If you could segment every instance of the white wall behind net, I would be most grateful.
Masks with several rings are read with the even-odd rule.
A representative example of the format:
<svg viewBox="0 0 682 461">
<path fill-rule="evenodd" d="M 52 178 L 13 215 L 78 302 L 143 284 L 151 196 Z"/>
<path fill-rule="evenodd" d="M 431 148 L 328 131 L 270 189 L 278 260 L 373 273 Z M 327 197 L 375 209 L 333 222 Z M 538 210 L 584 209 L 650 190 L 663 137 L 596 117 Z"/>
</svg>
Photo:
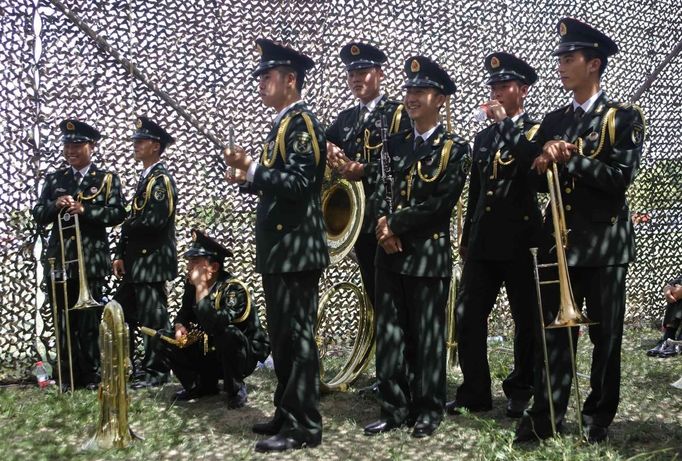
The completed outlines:
<svg viewBox="0 0 682 461">
<path fill-rule="evenodd" d="M 425 54 L 437 60 L 452 73 L 459 89 L 454 99 L 453 124 L 455 131 L 470 140 L 480 127 L 467 122 L 469 112 L 486 97 L 483 57 L 493 51 L 511 51 L 536 66 L 541 79 L 532 89 L 526 108 L 539 119 L 546 111 L 568 102 L 568 96 L 560 87 L 551 53 L 557 43 L 556 24 L 561 17 L 572 16 L 595 25 L 617 40 L 622 52 L 611 60 L 603 84 L 609 96 L 628 101 L 656 66 L 664 60 L 682 36 L 682 12 L 677 0 L 563 1 L 443 1 L 403 0 L 302 1 L 70 0 L 66 5 L 213 132 L 225 137 L 229 126 L 234 126 L 237 142 L 257 152 L 274 114 L 260 105 L 250 73 L 257 58 L 253 43 L 256 38 L 267 37 L 284 41 L 312 56 L 317 64 L 307 81 L 304 97 L 325 124 L 352 103 L 337 50 L 350 40 L 367 40 L 385 49 L 389 57 L 385 87 L 390 96 L 401 97 L 402 61 L 413 54 Z M 40 350 L 52 350 L 54 341 L 49 311 L 39 295 L 41 274 L 32 251 L 37 231 L 29 216 L 45 174 L 62 165 L 57 124 L 66 117 L 75 117 L 96 125 L 107 137 L 99 145 L 95 161 L 119 173 L 127 198 L 131 197 L 139 168 L 132 159 L 130 136 L 135 115 L 148 115 L 166 127 L 179 141 L 163 156 L 181 191 L 178 206 L 179 251 L 186 249 L 191 226 L 201 226 L 235 251 L 232 270 L 252 285 L 258 305 L 264 303 L 259 278 L 253 271 L 253 199 L 239 195 L 222 181 L 222 167 L 215 147 L 45 0 L 0 0 L 0 193 L 0 378 L 21 376 Z M 649 214 L 649 222 L 637 225 L 638 260 L 631 268 L 628 286 L 628 322 L 648 322 L 661 315 L 660 286 L 680 270 L 682 175 L 679 89 L 682 59 L 674 58 L 639 101 L 648 119 L 648 134 L 640 174 L 630 194 L 632 211 Z M 354 263 L 348 261 L 326 271 L 322 285 L 346 279 L 359 280 Z M 175 283 L 170 307 L 176 310 L 181 282 Z M 504 328 L 506 316 L 498 309 L 494 324 Z M 348 320 L 338 321 L 338 328 L 348 328 Z"/>
</svg>

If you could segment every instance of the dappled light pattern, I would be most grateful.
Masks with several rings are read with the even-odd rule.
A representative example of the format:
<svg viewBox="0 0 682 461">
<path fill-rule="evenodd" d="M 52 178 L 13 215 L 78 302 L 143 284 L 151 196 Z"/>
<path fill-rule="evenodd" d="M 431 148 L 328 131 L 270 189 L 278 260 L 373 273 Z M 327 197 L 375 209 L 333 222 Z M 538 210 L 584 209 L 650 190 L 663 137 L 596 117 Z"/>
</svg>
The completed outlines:
<svg viewBox="0 0 682 461">
<path fill-rule="evenodd" d="M 463 1 L 455 9 L 448 0 L 376 2 L 365 0 L 329 0 L 322 9 L 316 1 L 292 0 L 281 2 L 188 2 L 183 0 L 98 2 L 67 0 L 68 7 L 211 131 L 225 140 L 230 127 L 234 127 L 235 141 L 257 157 L 274 114 L 261 105 L 249 72 L 256 61 L 253 40 L 263 36 L 292 43 L 311 55 L 318 64 L 306 83 L 304 96 L 322 123 L 327 124 L 352 103 L 337 50 L 351 39 L 369 40 L 383 47 L 389 56 L 384 85 L 391 97 L 402 98 L 402 59 L 419 52 L 431 56 L 453 74 L 458 88 L 453 107 L 453 129 L 469 140 L 482 126 L 468 122 L 470 111 L 487 97 L 483 57 L 493 50 L 513 51 L 537 67 L 540 79 L 530 92 L 527 110 L 536 117 L 567 102 L 567 94 L 561 90 L 551 52 L 557 41 L 555 25 L 559 17 L 570 16 L 586 20 L 615 37 L 622 51 L 610 61 L 604 80 L 605 90 L 614 98 L 626 102 L 674 46 L 672 38 L 682 35 L 682 16 L 677 0 L 629 0 L 601 2 L 547 2 Z M 255 304 L 264 306 L 261 278 L 253 271 L 255 255 L 255 197 L 240 195 L 223 180 L 224 167 L 217 148 L 171 108 L 97 46 L 45 0 L 0 0 L 0 61 L 4 63 L 0 89 L 0 106 L 2 110 L 0 192 L 0 283 L 3 288 L 0 339 L 0 379 L 25 377 L 38 352 L 55 354 L 51 315 L 38 286 L 42 269 L 31 252 L 36 230 L 29 213 L 38 196 L 43 178 L 63 164 L 57 124 L 66 117 L 79 117 L 100 129 L 105 136 L 96 150 L 95 162 L 120 174 L 125 197 L 132 197 L 140 169 L 133 160 L 130 136 L 136 115 L 148 115 L 163 126 L 178 140 L 162 157 L 176 182 L 180 198 L 177 206 L 178 252 L 187 249 L 191 227 L 202 227 L 233 250 L 235 257 L 228 263 L 232 273 L 253 287 Z M 682 209 L 679 114 L 676 89 L 682 74 L 682 58 L 675 58 L 640 99 L 649 127 L 639 173 L 629 194 L 638 240 L 638 259 L 629 270 L 626 321 L 648 323 L 661 316 L 657 309 L 661 285 L 678 271 L 682 245 L 680 216 Z M 324 272 L 322 287 L 357 277 L 354 264 L 349 258 Z M 491 318 L 491 329 L 511 333 L 507 310 L 496 308 Z M 178 308 L 183 284 L 177 279 L 168 298 L 171 315 Z M 119 230 L 112 231 L 111 242 L 117 241 Z M 184 261 L 179 262 L 179 273 L 184 273 Z M 112 293 L 113 281 L 104 292 Z"/>
</svg>

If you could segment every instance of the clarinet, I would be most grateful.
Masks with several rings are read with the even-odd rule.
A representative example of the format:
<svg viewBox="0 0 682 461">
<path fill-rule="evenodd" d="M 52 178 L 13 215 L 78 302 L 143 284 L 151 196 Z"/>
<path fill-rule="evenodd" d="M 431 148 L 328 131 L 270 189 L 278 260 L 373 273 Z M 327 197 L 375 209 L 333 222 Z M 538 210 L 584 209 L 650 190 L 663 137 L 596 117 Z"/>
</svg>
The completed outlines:
<svg viewBox="0 0 682 461">
<path fill-rule="evenodd" d="M 381 176 L 385 189 L 385 199 L 388 205 L 389 213 L 393 212 L 393 173 L 391 159 L 388 149 L 388 132 L 386 115 L 382 113 L 381 118 L 380 127 L 382 146 L 380 156 Z"/>
</svg>

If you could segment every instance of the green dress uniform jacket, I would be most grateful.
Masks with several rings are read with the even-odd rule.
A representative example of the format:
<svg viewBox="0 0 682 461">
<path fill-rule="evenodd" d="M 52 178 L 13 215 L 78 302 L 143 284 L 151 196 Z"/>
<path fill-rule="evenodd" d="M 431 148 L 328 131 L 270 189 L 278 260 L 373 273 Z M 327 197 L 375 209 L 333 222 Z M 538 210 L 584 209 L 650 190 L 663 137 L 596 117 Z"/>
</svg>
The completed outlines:
<svg viewBox="0 0 682 461">
<path fill-rule="evenodd" d="M 177 260 L 175 219 L 178 196 L 174 180 L 163 164 L 159 162 L 138 185 L 132 201 L 131 214 L 122 226 L 121 236 L 116 249 L 115 259 L 123 259 L 125 269 L 124 282 L 159 282 L 171 280 L 177 277 Z"/>
<path fill-rule="evenodd" d="M 391 135 L 411 128 L 410 120 L 402 104 L 388 98 L 385 94 L 369 114 L 361 119 L 361 108 L 359 104 L 341 112 L 336 119 L 326 130 L 326 136 L 327 140 L 342 149 L 349 159 L 365 165 L 365 175 L 362 180 L 366 203 L 361 233 L 374 235 L 377 219 L 387 213 L 384 188 L 381 178 L 380 156 L 381 152 L 381 131 L 380 127 L 382 114 L 386 117 L 388 134 Z"/>
<path fill-rule="evenodd" d="M 70 195 L 83 203 L 84 213 L 79 218 L 86 274 L 90 278 L 104 279 L 111 274 L 111 261 L 108 238 L 107 228 L 121 223 L 126 216 L 125 205 L 118 176 L 114 173 L 99 169 L 93 162 L 79 186 L 74 175 L 73 168 L 69 167 L 47 175 L 44 188 L 32 212 L 38 226 L 52 225 L 47 247 L 45 259 L 52 257 L 56 258 L 56 267 L 60 266 L 61 254 L 57 224 L 59 210 L 55 205 L 57 198 L 63 195 Z M 65 260 L 77 259 L 74 228 L 64 230 L 66 252 Z M 70 275 L 78 275 L 74 262 L 69 269 Z M 74 220 L 70 220 L 62 225 L 71 225 Z"/>
<path fill-rule="evenodd" d="M 453 209 L 462 191 L 467 173 L 463 161 L 469 152 L 469 145 L 459 136 L 447 133 L 441 125 L 422 146 L 413 152 L 414 135 L 412 131 L 398 133 L 389 138 L 389 152 L 392 157 L 394 182 L 393 193 L 395 210 L 388 216 L 388 223 L 391 230 L 401 238 L 403 252 L 388 255 L 381 249 L 377 251 L 376 266 L 400 274 L 423 277 L 450 277 L 452 272 L 452 258 L 450 240 L 450 220 Z"/>
<path fill-rule="evenodd" d="M 528 173 L 534 157 L 523 152 L 510 149 L 510 145 L 504 142 L 495 125 L 491 125 L 477 134 L 475 138 L 466 214 L 462 236 L 461 245 L 467 248 L 467 259 L 487 261 L 509 261 L 529 255 L 528 247 L 537 246 L 538 233 L 542 220 L 536 194 L 537 184 L 530 180 Z M 539 125 L 524 113 L 514 124 L 528 138 L 533 136 Z"/>
<path fill-rule="evenodd" d="M 326 162 L 326 143 L 323 130 L 315 117 L 306 107 L 304 103 L 298 103 L 291 108 L 271 130 L 266 139 L 260 162 L 255 171 L 252 183 L 248 186 L 247 191 L 258 194 L 259 198 L 256 214 L 256 271 L 263 274 L 299 272 L 322 269 L 330 263 L 325 235 L 325 227 L 322 217 L 320 194 Z"/>
<path fill-rule="evenodd" d="M 583 419 L 590 433 L 607 428 L 615 416 L 619 402 L 620 380 L 620 356 L 625 308 L 625 281 L 628 264 L 635 259 L 634 233 L 626 198 L 626 191 L 636 176 L 642 151 L 645 125 L 644 118 L 638 107 L 609 100 L 603 92 L 587 113 L 579 117 L 570 105 L 549 113 L 542 122 L 533 142 L 529 142 L 506 120 L 499 125 L 503 137 L 529 153 L 539 153 L 547 140 L 560 139 L 574 143 L 580 149 L 563 165 L 559 166 L 559 175 L 566 225 L 569 230 L 566 254 L 573 294 L 579 309 L 585 302 L 587 316 L 597 324 L 590 325 L 590 338 L 594 345 L 591 370 L 591 389 L 583 405 Z M 567 335 L 562 331 L 546 329 L 557 426 L 561 424 L 568 404 L 571 386 L 571 363 Z M 548 401 L 544 381 L 536 379 L 534 405 L 521 420 L 517 432 L 530 431 L 531 426 L 540 437 L 551 435 Z M 539 254 L 541 262 L 555 260 L 552 218 L 549 211 L 545 217 Z M 545 316 L 547 323 L 559 309 L 559 295 L 557 285 L 543 285 L 542 298 L 548 312 Z M 542 370 L 541 353 L 537 353 L 536 369 Z M 577 341 L 577 329 L 573 327 L 572 338 Z M 540 185 L 546 185 L 545 177 L 540 177 Z M 541 273 L 542 279 L 549 276 Z"/>
</svg>

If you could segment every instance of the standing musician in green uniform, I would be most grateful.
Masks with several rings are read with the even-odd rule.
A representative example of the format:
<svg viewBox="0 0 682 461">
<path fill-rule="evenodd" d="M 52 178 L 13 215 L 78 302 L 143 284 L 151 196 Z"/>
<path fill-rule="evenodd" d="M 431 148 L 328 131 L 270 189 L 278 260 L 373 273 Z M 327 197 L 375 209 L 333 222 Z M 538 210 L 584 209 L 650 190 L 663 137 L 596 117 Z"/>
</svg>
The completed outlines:
<svg viewBox="0 0 682 461">
<path fill-rule="evenodd" d="M 502 384 L 508 400 L 506 412 L 509 417 L 521 417 L 533 392 L 533 321 L 537 308 L 530 247 L 536 247 L 542 218 L 537 201 L 535 184 L 527 178 L 533 158 L 511 149 L 504 143 L 494 123 L 478 133 L 474 141 L 473 158 L 467 209 L 460 249 L 460 253 L 465 262 L 457 304 L 457 333 L 459 362 L 463 377 L 454 400 L 446 405 L 448 413 L 458 414 L 461 407 L 473 411 L 486 411 L 492 408 L 491 380 L 487 356 L 488 319 L 502 284 L 505 285 L 515 326 L 514 339 L 514 369 Z M 501 104 L 516 126 L 527 137 L 531 138 L 539 126 L 524 110 L 524 102 L 530 86 L 536 82 L 537 75 L 534 69 L 524 61 L 508 53 L 498 52 L 485 57 L 485 67 L 489 74 L 487 82 L 491 89 L 491 98 Z"/>
<path fill-rule="evenodd" d="M 266 139 L 259 163 L 252 160 L 241 147 L 225 150 L 224 158 L 229 167 L 228 181 L 240 183 L 246 192 L 258 193 L 259 198 L 256 215 L 256 271 L 261 273 L 266 303 L 267 323 L 277 381 L 274 397 L 275 413 L 272 420 L 254 425 L 253 432 L 272 436 L 258 442 L 255 448 L 261 452 L 278 451 L 319 445 L 322 438 L 322 421 L 319 409 L 319 359 L 314 334 L 319 295 L 318 283 L 322 270 L 329 262 L 320 196 L 326 161 L 326 141 L 324 132 L 314 115 L 301 100 L 301 92 L 306 72 L 315 65 L 310 58 L 292 49 L 266 39 L 260 39 L 255 42 L 261 55 L 259 64 L 252 74 L 258 81 L 258 92 L 265 106 L 274 108 L 278 113 Z"/>
<path fill-rule="evenodd" d="M 122 223 L 126 214 L 119 178 L 116 174 L 99 168 L 91 159 L 97 142 L 102 137 L 96 128 L 78 120 L 68 119 L 60 123 L 65 159 L 69 166 L 47 175 L 42 193 L 32 211 L 33 216 L 39 226 L 52 225 L 45 257 L 57 259 L 57 269 L 61 269 L 61 247 L 57 223 L 61 212 L 71 215 L 78 215 L 85 270 L 89 289 L 94 299 L 101 300 L 106 279 L 110 274 L 111 259 L 110 255 L 107 228 Z M 95 390 L 98 381 L 99 353 L 98 338 L 100 309 L 91 308 L 84 310 L 70 310 L 69 315 L 72 355 L 74 370 L 74 387 L 84 386 Z M 62 376 L 70 376 L 66 371 L 68 365 L 63 290 L 57 290 L 57 304 L 59 311 L 61 364 Z M 78 267 L 75 262 L 66 267 L 66 283 L 69 308 L 75 304 L 79 297 Z M 64 260 L 77 260 L 77 252 L 74 228 L 64 230 Z M 48 286 L 48 295 L 51 304 L 55 302 Z"/>
<path fill-rule="evenodd" d="M 414 426 L 413 437 L 430 437 L 442 420 L 446 394 L 445 314 L 452 267 L 450 236 L 450 217 L 462 191 L 466 176 L 465 159 L 469 151 L 468 144 L 460 137 L 448 132 L 439 121 L 439 112 L 449 96 L 455 92 L 455 85 L 447 73 L 435 61 L 416 55 L 405 62 L 406 84 L 404 103 L 415 128 L 392 135 L 387 141 L 394 181 L 389 202 L 394 207 L 377 221 L 376 234 L 380 247 L 376 256 L 377 303 L 375 307 L 377 340 L 376 365 L 382 418 L 364 427 L 365 434 L 370 435 L 386 432 L 406 424 Z"/>
<path fill-rule="evenodd" d="M 114 297 L 123 308 L 126 321 L 132 330 L 141 325 L 157 330 L 170 329 L 169 316 L 167 310 L 167 293 L 166 282 L 174 279 L 177 275 L 177 262 L 175 224 L 175 214 L 178 198 L 174 180 L 160 159 L 161 155 L 174 140 L 162 127 L 146 117 L 138 117 L 133 135 L 135 160 L 142 162 L 143 168 L 132 203 L 131 215 L 124 222 L 113 265 L 114 275 L 123 280 Z M 141 365 L 144 376 L 132 384 L 133 388 L 163 385 L 168 379 L 168 369 L 162 362 L 155 349 L 158 345 L 158 339 L 144 336 L 144 355 Z M 132 361 L 134 350 L 132 346 L 130 350 Z M 131 332 L 131 346 L 135 337 Z"/>
<path fill-rule="evenodd" d="M 619 403 L 620 379 L 620 359 L 625 307 L 625 282 L 628 265 L 635 257 L 634 231 L 626 199 L 626 192 L 636 175 L 642 151 L 645 121 L 639 108 L 630 104 L 621 104 L 607 98 L 599 84 L 609 57 L 619 51 L 614 41 L 601 32 L 575 19 L 566 18 L 557 23 L 561 42 L 554 53 L 558 58 L 558 70 L 564 88 L 574 93 L 571 103 L 546 115 L 533 141 L 529 141 L 507 116 L 502 106 L 491 101 L 488 112 L 498 123 L 498 128 L 505 141 L 530 155 L 538 155 L 531 166 L 542 175 L 540 184 L 547 184 L 544 175 L 553 163 L 557 164 L 568 237 L 566 258 L 572 291 L 579 310 L 586 304 L 587 315 L 595 324 L 589 325 L 589 336 L 594 346 L 590 378 L 591 389 L 583 405 L 582 414 L 587 440 L 592 443 L 605 440 Z M 567 331 L 562 328 L 546 330 L 551 385 L 555 412 L 555 427 L 560 428 L 567 409 L 572 379 L 571 357 Z M 552 428 L 545 372 L 536 374 L 533 405 L 518 424 L 515 441 L 522 442 L 551 437 Z M 556 261 L 551 210 L 545 216 L 539 255 L 541 262 Z M 555 285 L 543 285 L 542 302 L 550 312 L 545 315 L 545 322 L 551 322 L 559 309 L 559 288 Z M 542 352 L 538 352 L 536 370 L 542 370 Z M 575 343 L 579 328 L 569 328 Z M 542 279 L 557 279 L 555 273 Z"/>
<path fill-rule="evenodd" d="M 253 372 L 258 361 L 264 360 L 270 353 L 269 342 L 259 320 L 257 310 L 253 303 L 248 286 L 225 270 L 224 259 L 233 255 L 230 251 L 199 230 L 192 230 L 193 243 L 185 255 L 188 260 L 187 279 L 181 307 L 174 321 L 174 340 L 189 342 L 186 347 L 180 348 L 164 344 L 162 349 L 165 361 L 185 388 L 175 394 L 174 399 L 188 400 L 218 393 L 218 379 L 222 377 L 224 389 L 228 396 L 226 405 L 231 409 L 243 407 L 247 401 L 247 389 L 243 379 Z"/>
<path fill-rule="evenodd" d="M 357 42 L 353 42 L 344 46 L 339 53 L 347 72 L 347 83 L 354 97 L 360 100 L 358 104 L 341 112 L 333 123 L 326 130 L 328 155 L 330 165 L 339 171 L 342 177 L 351 181 L 362 181 L 366 201 L 362 227 L 354 248 L 360 270 L 363 284 L 373 306 L 375 302 L 375 276 L 374 263 L 377 247 L 375 228 L 378 217 L 387 213 L 384 189 L 380 177 L 380 160 L 381 142 L 380 123 L 383 115 L 390 124 L 389 134 L 410 129 L 410 120 L 400 102 L 389 99 L 387 95 L 381 93 L 381 83 L 384 77 L 382 66 L 388 59 L 383 51 L 371 45 Z"/>
</svg>

